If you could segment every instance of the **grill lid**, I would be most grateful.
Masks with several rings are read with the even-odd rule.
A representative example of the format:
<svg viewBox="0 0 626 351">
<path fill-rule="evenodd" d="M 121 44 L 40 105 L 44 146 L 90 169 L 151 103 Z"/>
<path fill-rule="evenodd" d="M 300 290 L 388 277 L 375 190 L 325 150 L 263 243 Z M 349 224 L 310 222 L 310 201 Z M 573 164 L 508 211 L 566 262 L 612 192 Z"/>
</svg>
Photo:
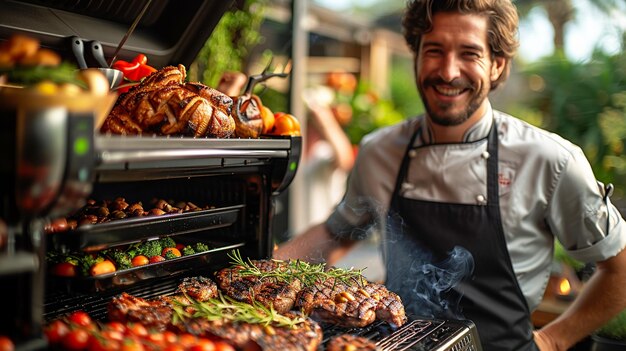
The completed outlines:
<svg viewBox="0 0 626 351">
<path fill-rule="evenodd" d="M 74 60 L 71 49 L 70 38 L 76 36 L 87 41 L 96 40 L 101 43 L 107 62 L 112 57 L 117 46 L 147 1 L 142 0 L 0 0 L 0 41 L 5 40 L 14 33 L 21 33 L 38 39 L 43 47 L 51 48 L 70 61 Z M 168 65 L 182 64 L 189 66 L 212 32 L 219 20 L 234 2 L 233 0 L 187 0 L 183 2 L 172 0 L 153 0 L 135 30 L 125 43 L 116 58 L 129 61 L 139 53 L 147 55 L 151 66 L 158 68 Z M 95 59 L 86 54 L 89 66 L 97 66 Z"/>
</svg>

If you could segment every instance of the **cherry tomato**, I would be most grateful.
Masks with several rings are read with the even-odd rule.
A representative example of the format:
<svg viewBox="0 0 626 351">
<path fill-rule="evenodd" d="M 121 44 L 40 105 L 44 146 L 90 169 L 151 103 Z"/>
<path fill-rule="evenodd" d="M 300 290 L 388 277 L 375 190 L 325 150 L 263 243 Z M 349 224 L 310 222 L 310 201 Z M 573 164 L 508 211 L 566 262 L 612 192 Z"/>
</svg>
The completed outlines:
<svg viewBox="0 0 626 351">
<path fill-rule="evenodd" d="M 126 338 L 122 343 L 120 350 L 121 351 L 144 351 L 145 349 L 143 345 L 138 339 L 132 338 Z"/>
<path fill-rule="evenodd" d="M 122 334 L 126 333 L 126 329 L 127 329 L 125 324 L 117 321 L 112 321 L 105 324 L 103 329 L 106 330 L 116 331 L 122 333 Z"/>
<path fill-rule="evenodd" d="M 89 340 L 88 345 L 88 351 L 112 351 L 119 350 L 121 346 L 121 340 L 110 339 L 103 335 L 92 335 Z"/>
<path fill-rule="evenodd" d="M 133 258 L 131 264 L 132 262 L 133 267 L 145 265 L 149 263 L 149 259 L 146 256 L 142 255 L 138 255 Z"/>
<path fill-rule="evenodd" d="M 290 135 L 299 136 L 301 133 L 301 127 L 299 122 L 295 116 L 282 112 L 278 112 L 274 114 L 275 118 L 273 127 L 270 131 L 270 134 L 277 135 Z"/>
<path fill-rule="evenodd" d="M 183 348 L 187 348 L 192 346 L 196 344 L 197 338 L 194 334 L 185 333 L 180 335 L 179 334 L 178 340 L 179 346 L 180 344 Z"/>
<path fill-rule="evenodd" d="M 89 314 L 83 311 L 79 310 L 79 311 L 72 312 L 68 317 L 68 322 L 69 322 L 82 327 L 89 327 L 91 326 L 93 322 Z"/>
<path fill-rule="evenodd" d="M 162 350 L 165 351 L 185 351 L 185 349 L 183 346 L 175 344 L 169 344 Z"/>
<path fill-rule="evenodd" d="M 188 348 L 189 351 L 215 351 L 215 344 L 211 340 L 203 338 L 201 338 L 196 341 L 196 343 Z"/>
<path fill-rule="evenodd" d="M 224 341 L 216 341 L 214 342 L 215 346 L 215 351 L 236 351 L 236 350 L 233 346 L 228 343 Z"/>
<path fill-rule="evenodd" d="M 67 335 L 63 338 L 62 343 L 64 349 L 72 351 L 84 350 L 88 345 L 89 338 L 89 334 L 87 330 L 81 328 L 77 328 L 69 331 Z"/>
<path fill-rule="evenodd" d="M 112 273 L 116 271 L 116 268 L 114 264 L 109 260 L 105 260 L 105 261 L 100 262 L 93 265 L 90 269 L 90 274 L 91 276 L 95 276 L 105 274 Z"/>
<path fill-rule="evenodd" d="M 104 339 L 109 340 L 123 341 L 124 337 L 124 333 L 117 330 L 107 329 L 109 330 L 102 330 L 99 335 L 100 337 Z"/>
<path fill-rule="evenodd" d="M 51 268 L 52 275 L 53 274 L 59 276 L 68 277 L 72 277 L 76 276 L 76 266 L 73 264 L 69 262 L 61 262 L 56 264 Z"/>
<path fill-rule="evenodd" d="M 151 257 L 150 256 L 149 262 L 152 263 L 156 263 L 160 262 L 165 261 L 165 258 L 162 256 L 156 255 Z"/>
<path fill-rule="evenodd" d="M 13 351 L 15 350 L 15 346 L 13 342 L 9 337 L 2 335 L 0 335 L 0 351 Z"/>
<path fill-rule="evenodd" d="M 147 336 L 148 335 L 148 331 L 146 327 L 143 324 L 139 323 L 132 323 L 127 325 L 127 330 L 126 335 L 132 336 L 143 337 Z"/>
<path fill-rule="evenodd" d="M 178 337 L 177 334 L 171 331 L 166 330 L 166 331 L 163 332 L 164 339 L 167 344 L 172 344 L 177 342 L 178 341 Z"/>
<path fill-rule="evenodd" d="M 61 320 L 55 320 L 47 325 L 44 329 L 44 333 L 47 339 L 49 344 L 59 344 L 67 334 L 70 330 L 67 324 Z"/>
</svg>

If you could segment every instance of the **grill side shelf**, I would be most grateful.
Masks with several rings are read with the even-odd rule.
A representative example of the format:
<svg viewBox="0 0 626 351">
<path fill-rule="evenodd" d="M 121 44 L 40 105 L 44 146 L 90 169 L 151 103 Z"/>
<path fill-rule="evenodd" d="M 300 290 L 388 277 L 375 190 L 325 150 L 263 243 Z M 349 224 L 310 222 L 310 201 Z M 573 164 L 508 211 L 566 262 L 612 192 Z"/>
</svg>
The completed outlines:
<svg viewBox="0 0 626 351">
<path fill-rule="evenodd" d="M 190 233 L 229 226 L 236 222 L 244 205 L 236 205 L 227 207 L 176 214 L 167 214 L 159 216 L 150 216 L 126 219 L 91 225 L 82 226 L 72 231 L 50 234 L 46 236 L 48 248 L 61 251 L 76 250 L 92 251 L 104 249 L 108 247 L 132 243 L 151 238 L 168 235 L 176 235 Z"/>
</svg>

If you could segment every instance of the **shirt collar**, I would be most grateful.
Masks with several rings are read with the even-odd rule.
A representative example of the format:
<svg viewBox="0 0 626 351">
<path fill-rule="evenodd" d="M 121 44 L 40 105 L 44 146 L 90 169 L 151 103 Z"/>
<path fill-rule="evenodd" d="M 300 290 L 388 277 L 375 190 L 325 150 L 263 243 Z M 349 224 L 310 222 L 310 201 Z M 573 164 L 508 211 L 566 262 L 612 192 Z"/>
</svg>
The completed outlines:
<svg viewBox="0 0 626 351">
<path fill-rule="evenodd" d="M 487 102 L 487 109 L 485 113 L 477 123 L 476 123 L 466 131 L 463 137 L 463 142 L 466 143 L 477 141 L 487 137 L 493 123 L 493 118 L 491 118 L 493 111 L 489 102 Z M 434 144 L 434 136 L 427 118 L 423 118 L 424 123 L 421 124 L 420 129 L 421 138 L 423 144 Z"/>
</svg>

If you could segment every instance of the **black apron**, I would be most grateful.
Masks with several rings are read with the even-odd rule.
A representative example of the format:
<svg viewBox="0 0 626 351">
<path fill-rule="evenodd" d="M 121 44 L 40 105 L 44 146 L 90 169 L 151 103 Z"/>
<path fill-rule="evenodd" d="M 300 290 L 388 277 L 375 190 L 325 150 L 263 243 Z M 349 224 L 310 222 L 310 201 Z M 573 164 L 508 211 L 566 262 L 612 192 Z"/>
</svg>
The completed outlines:
<svg viewBox="0 0 626 351">
<path fill-rule="evenodd" d="M 468 319 L 475 322 L 484 351 L 538 350 L 533 340 L 529 308 L 516 280 L 506 245 L 500 217 L 498 189 L 498 155 L 497 128 L 494 120 L 488 139 L 488 153 L 483 153 L 487 169 L 487 197 L 477 197 L 478 204 L 452 204 L 408 199 L 401 196 L 402 187 L 411 185 L 404 183 L 411 158 L 415 153 L 413 145 L 420 128 L 413 136 L 402 161 L 391 202 L 387 225 L 387 237 L 384 243 L 387 273 L 387 287 L 401 296 L 408 313 L 429 317 L 451 319 Z"/>
</svg>

